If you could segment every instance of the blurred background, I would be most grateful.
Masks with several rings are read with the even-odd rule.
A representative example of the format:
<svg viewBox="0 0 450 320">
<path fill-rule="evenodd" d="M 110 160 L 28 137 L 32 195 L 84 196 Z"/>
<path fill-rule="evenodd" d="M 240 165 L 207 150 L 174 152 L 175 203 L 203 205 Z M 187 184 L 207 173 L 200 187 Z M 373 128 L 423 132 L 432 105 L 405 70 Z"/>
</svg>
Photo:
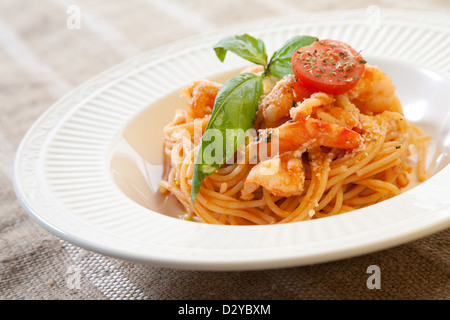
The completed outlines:
<svg viewBox="0 0 450 320">
<path fill-rule="evenodd" d="M 262 19 L 276 18 L 303 13 L 336 10 L 361 9 L 368 13 L 375 8 L 382 17 L 384 9 L 414 10 L 450 13 L 450 0 L 310 0 L 140 0 L 115 1 L 97 0 L 0 0 L 0 253 L 0 298 L 13 299 L 108 299 L 116 297 L 153 298 L 247 298 L 246 290 L 233 287 L 240 282 L 253 294 L 250 298 L 353 298 L 351 291 L 356 292 L 356 288 L 338 293 L 331 284 L 341 284 L 341 288 L 349 287 L 344 277 L 351 275 L 358 260 L 350 260 L 314 268 L 295 269 L 296 279 L 318 290 L 310 291 L 299 288 L 294 291 L 279 279 L 292 279 L 291 271 L 281 270 L 277 273 L 261 272 L 218 274 L 189 272 L 149 268 L 144 270 L 134 264 L 115 261 L 80 249 L 61 241 L 37 225 L 24 211 L 17 200 L 11 184 L 14 154 L 23 136 L 36 119 L 53 103 L 75 87 L 110 67 L 144 52 L 178 40 L 230 26 Z M 407 277 L 408 264 L 413 262 L 426 251 L 426 261 L 432 264 L 441 257 L 441 249 L 448 247 L 448 233 L 441 234 L 375 257 L 382 263 L 393 265 L 399 258 L 404 261 L 399 270 L 391 269 L 391 277 Z M 68 267 L 72 265 L 75 258 L 85 259 L 81 290 L 68 290 L 65 284 Z M 449 298 L 448 278 L 448 263 L 439 266 L 439 279 L 447 275 L 447 281 L 443 285 L 429 274 L 425 278 L 435 289 L 433 298 Z M 201 279 L 211 279 L 202 290 L 196 290 L 195 283 Z M 116 275 L 115 279 L 98 276 L 106 273 Z M 341 272 L 331 274 L 326 272 L 330 267 Z M 370 260 L 360 262 L 365 266 L 370 265 Z M 117 289 L 117 281 L 121 281 L 121 291 Z M 403 298 L 415 298 L 404 293 Z"/>
</svg>

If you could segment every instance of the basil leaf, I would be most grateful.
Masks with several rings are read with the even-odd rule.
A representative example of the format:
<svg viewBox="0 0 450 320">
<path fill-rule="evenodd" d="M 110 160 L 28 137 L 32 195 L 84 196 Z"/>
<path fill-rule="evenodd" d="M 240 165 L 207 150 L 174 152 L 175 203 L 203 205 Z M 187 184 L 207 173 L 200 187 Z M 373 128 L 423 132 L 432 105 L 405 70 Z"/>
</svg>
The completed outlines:
<svg viewBox="0 0 450 320">
<path fill-rule="evenodd" d="M 227 51 L 230 51 L 243 58 L 251 62 L 265 66 L 266 66 L 267 62 L 267 56 L 264 42 L 251 36 L 247 34 L 242 35 L 230 36 L 218 42 L 214 47 L 217 56 L 222 63 L 225 58 Z"/>
<path fill-rule="evenodd" d="M 281 48 L 274 53 L 265 71 L 269 74 L 280 78 L 288 74 L 293 73 L 291 63 L 291 58 L 294 53 L 298 48 L 310 45 L 319 39 L 311 36 L 297 36 L 287 41 Z"/>
<path fill-rule="evenodd" d="M 263 94 L 263 87 L 262 78 L 253 74 L 245 73 L 236 76 L 227 81 L 218 92 L 210 119 L 201 140 L 194 167 L 191 194 L 192 203 L 198 193 L 204 178 L 212 174 L 230 159 L 233 157 L 238 147 L 245 142 L 246 131 L 253 127 L 253 123 L 256 113 L 261 95 Z"/>
</svg>

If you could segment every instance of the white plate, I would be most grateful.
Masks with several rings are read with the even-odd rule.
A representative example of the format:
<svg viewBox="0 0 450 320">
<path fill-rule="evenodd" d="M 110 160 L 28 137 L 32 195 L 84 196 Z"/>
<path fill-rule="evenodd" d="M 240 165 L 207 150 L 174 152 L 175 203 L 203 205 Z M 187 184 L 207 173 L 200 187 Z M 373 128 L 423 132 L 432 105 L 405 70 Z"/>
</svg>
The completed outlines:
<svg viewBox="0 0 450 320">
<path fill-rule="evenodd" d="M 448 98 L 450 66 L 450 16 L 439 14 L 394 11 L 382 9 L 375 15 L 370 11 L 346 11 L 313 13 L 280 19 L 261 21 L 229 28 L 177 42 L 141 55 L 105 72 L 74 90 L 48 109 L 30 129 L 18 149 L 14 171 L 14 186 L 19 200 L 32 217 L 45 228 L 63 239 L 85 248 L 110 256 L 166 267 L 202 270 L 243 270 L 288 267 L 342 259 L 391 247 L 426 236 L 450 226 L 450 107 Z M 338 216 L 312 221 L 270 226 L 218 226 L 178 220 L 145 207 L 148 198 L 141 190 L 152 190 L 155 177 L 145 175 L 147 169 L 157 169 L 161 163 L 162 127 L 171 117 L 180 100 L 173 100 L 174 94 L 192 80 L 214 77 L 247 65 L 230 53 L 223 64 L 219 62 L 212 49 L 213 44 L 227 35 L 249 33 L 264 40 L 269 54 L 294 35 L 303 34 L 346 41 L 362 52 L 366 60 L 381 67 L 394 81 L 407 116 L 434 136 L 428 159 L 433 175 L 429 180 L 385 202 Z M 112 173 L 117 163 L 129 163 L 130 175 L 120 169 Z M 124 130 L 133 133 L 124 140 Z"/>
</svg>

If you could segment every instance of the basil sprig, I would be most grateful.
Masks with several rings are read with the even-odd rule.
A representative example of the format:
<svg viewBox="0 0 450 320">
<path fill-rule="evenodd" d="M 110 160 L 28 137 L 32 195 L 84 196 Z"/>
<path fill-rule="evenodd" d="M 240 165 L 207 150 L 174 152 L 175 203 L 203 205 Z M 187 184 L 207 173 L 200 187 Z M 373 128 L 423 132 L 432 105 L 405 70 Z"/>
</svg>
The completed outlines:
<svg viewBox="0 0 450 320">
<path fill-rule="evenodd" d="M 217 56 L 221 62 L 223 62 L 228 50 L 243 58 L 251 62 L 264 66 L 263 76 L 269 76 L 271 75 L 280 78 L 288 74 L 292 74 L 291 58 L 293 54 L 298 48 L 310 45 L 319 39 L 311 36 L 296 36 L 290 39 L 278 50 L 273 54 L 269 62 L 267 62 L 267 56 L 264 42 L 247 34 L 243 34 L 243 35 L 231 36 L 219 41 L 214 47 Z"/>
<path fill-rule="evenodd" d="M 215 53 L 222 63 L 229 51 L 253 63 L 264 66 L 264 71 L 261 76 L 248 73 L 239 74 L 226 82 L 218 92 L 210 119 L 201 140 L 194 167 L 191 192 L 191 199 L 193 203 L 204 179 L 215 172 L 233 156 L 239 146 L 245 143 L 245 136 L 248 129 L 252 128 L 259 102 L 263 92 L 263 79 L 271 75 L 279 78 L 292 73 L 291 56 L 298 48 L 312 44 L 318 38 L 307 36 L 297 36 L 287 41 L 279 50 L 274 53 L 269 63 L 264 42 L 247 34 L 228 37 L 218 42 L 214 47 Z"/>
<path fill-rule="evenodd" d="M 191 197 L 193 202 L 204 179 L 213 173 L 218 169 L 229 159 L 233 157 L 238 147 L 245 142 L 246 131 L 251 128 L 258 106 L 260 97 L 263 92 L 263 87 L 262 78 L 253 74 L 245 73 L 232 78 L 226 82 L 219 91 L 213 108 L 213 112 L 201 140 L 195 163 L 192 182 Z"/>
</svg>

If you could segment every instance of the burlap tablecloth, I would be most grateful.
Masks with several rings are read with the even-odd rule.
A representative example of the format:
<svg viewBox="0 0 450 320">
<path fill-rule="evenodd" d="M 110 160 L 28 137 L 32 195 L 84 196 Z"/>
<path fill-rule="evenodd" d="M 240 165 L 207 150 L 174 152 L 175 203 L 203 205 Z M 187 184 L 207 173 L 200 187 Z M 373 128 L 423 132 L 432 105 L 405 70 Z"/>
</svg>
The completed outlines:
<svg viewBox="0 0 450 320">
<path fill-rule="evenodd" d="M 444 231 L 422 239 L 387 250 L 345 260 L 315 265 L 275 270 L 235 272 L 214 272 L 184 271 L 153 267 L 119 260 L 88 251 L 59 239 L 42 228 L 29 217 L 18 201 L 12 187 L 12 167 L 16 149 L 31 124 L 54 102 L 72 88 L 108 68 L 133 56 L 170 42 L 217 28 L 264 18 L 277 17 L 298 12 L 358 8 L 375 5 L 381 8 L 397 8 L 450 12 L 449 0 L 407 1 L 341 1 L 323 0 L 307 1 L 285 0 L 281 1 L 235 0 L 221 1 L 199 0 L 133 0 L 127 1 L 1 0 L 0 5 L 0 142 L 1 149 L 0 166 L 0 298 L 9 300 L 28 299 L 449 299 L 450 230 Z M 381 271 L 381 289 L 369 289 L 366 282 L 369 276 L 366 269 L 372 265 L 379 266 Z M 81 10 L 81 29 L 71 29 L 67 19 L 74 8 Z"/>
</svg>

